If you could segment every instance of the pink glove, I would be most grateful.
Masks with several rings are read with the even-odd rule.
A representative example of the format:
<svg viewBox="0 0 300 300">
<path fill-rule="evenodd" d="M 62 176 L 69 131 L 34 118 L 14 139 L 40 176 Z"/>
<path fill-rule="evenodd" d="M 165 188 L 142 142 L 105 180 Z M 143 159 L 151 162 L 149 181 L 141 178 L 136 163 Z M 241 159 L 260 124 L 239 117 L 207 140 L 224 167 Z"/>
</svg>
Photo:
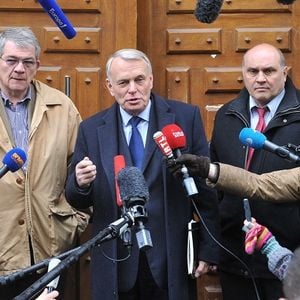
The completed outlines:
<svg viewBox="0 0 300 300">
<path fill-rule="evenodd" d="M 269 239 L 272 235 L 272 234 L 266 227 L 259 224 L 254 220 L 254 222 L 247 222 L 247 225 L 244 221 L 246 228 L 247 226 L 248 230 L 246 233 L 245 242 L 245 249 L 246 253 L 251 254 L 253 254 L 254 250 L 260 250 L 263 246 Z"/>
</svg>

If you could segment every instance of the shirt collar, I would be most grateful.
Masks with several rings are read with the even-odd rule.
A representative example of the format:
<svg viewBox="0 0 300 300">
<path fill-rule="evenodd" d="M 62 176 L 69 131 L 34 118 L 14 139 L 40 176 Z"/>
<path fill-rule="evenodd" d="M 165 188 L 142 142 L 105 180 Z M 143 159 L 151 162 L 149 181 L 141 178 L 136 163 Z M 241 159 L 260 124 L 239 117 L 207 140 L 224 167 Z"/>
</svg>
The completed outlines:
<svg viewBox="0 0 300 300">
<path fill-rule="evenodd" d="M 281 102 L 285 94 L 285 89 L 283 89 L 280 93 L 267 104 L 266 107 L 268 107 L 268 108 L 270 115 L 271 119 L 274 116 L 277 110 L 277 109 Z M 253 97 L 251 96 L 250 95 L 249 104 L 249 108 L 251 112 L 252 110 L 252 108 L 257 106 L 257 105 Z"/>
<path fill-rule="evenodd" d="M 21 103 L 27 100 L 31 100 L 32 99 L 31 94 L 31 85 L 30 85 L 27 90 L 27 92 L 24 98 L 19 101 L 18 103 Z M 1 90 L 0 93 L 5 106 L 10 102 L 9 97 L 4 93 L 5 92 Z"/>
</svg>

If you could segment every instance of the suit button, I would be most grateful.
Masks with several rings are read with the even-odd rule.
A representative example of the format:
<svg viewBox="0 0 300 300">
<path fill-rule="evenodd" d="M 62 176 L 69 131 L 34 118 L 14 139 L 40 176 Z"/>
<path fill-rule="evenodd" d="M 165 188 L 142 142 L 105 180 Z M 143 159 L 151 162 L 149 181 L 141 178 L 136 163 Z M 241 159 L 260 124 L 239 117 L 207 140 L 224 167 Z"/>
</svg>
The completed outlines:
<svg viewBox="0 0 300 300">
<path fill-rule="evenodd" d="M 22 219 L 18 221 L 19 226 L 20 225 L 22 225 L 26 222 Z"/>
</svg>

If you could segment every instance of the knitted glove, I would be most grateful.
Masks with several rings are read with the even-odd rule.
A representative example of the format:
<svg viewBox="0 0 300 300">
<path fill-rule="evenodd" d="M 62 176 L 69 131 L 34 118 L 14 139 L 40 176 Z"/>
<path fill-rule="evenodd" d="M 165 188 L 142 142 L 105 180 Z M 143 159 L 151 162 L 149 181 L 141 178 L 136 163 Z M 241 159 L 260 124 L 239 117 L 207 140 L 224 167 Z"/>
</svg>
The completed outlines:
<svg viewBox="0 0 300 300">
<path fill-rule="evenodd" d="M 207 178 L 209 173 L 210 165 L 210 160 L 208 157 L 202 156 L 198 156 L 190 154 L 184 154 L 182 155 L 176 159 L 176 163 L 182 165 L 184 164 L 188 169 L 189 174 L 192 176 L 199 176 L 203 178 Z"/>
<path fill-rule="evenodd" d="M 254 250 L 260 250 L 265 244 L 273 235 L 272 234 L 266 227 L 254 222 L 253 224 L 252 222 L 252 227 L 248 226 L 248 230 L 249 229 L 246 233 L 245 242 L 245 249 L 246 253 L 251 254 L 253 254 Z"/>
</svg>

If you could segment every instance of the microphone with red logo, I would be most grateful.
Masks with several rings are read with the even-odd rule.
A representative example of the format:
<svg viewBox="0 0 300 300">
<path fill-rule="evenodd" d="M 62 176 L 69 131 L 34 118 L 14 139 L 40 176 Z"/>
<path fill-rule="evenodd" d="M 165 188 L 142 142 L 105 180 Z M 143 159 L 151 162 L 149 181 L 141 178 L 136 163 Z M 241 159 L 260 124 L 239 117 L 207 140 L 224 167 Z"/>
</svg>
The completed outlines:
<svg viewBox="0 0 300 300">
<path fill-rule="evenodd" d="M 181 149 L 186 147 L 186 138 L 184 133 L 180 127 L 178 125 L 174 124 L 169 124 L 162 129 L 162 132 L 165 137 L 168 144 L 177 157 L 181 156 Z M 181 172 L 183 176 L 183 183 L 187 192 L 188 196 L 193 196 L 199 193 L 195 183 L 193 178 L 189 176 L 188 171 L 188 170 L 185 165 L 182 165 Z"/>
<path fill-rule="evenodd" d="M 175 158 L 173 154 L 172 148 L 170 146 L 165 135 L 164 135 L 162 131 L 156 131 L 158 132 L 154 133 L 153 138 L 155 142 L 163 154 L 166 158 L 171 160 Z"/>
</svg>

